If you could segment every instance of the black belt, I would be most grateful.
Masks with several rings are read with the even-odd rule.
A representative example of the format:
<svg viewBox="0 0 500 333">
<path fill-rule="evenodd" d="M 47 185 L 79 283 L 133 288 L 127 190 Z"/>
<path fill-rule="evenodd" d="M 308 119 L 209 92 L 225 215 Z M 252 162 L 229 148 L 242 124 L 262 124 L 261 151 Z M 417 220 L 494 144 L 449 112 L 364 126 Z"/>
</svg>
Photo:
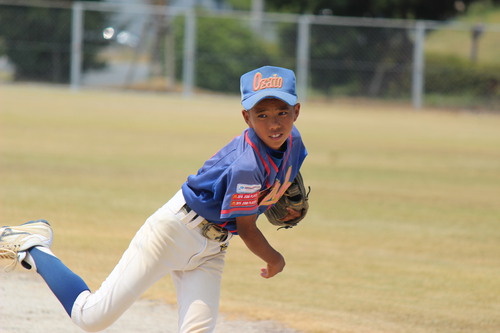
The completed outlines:
<svg viewBox="0 0 500 333">
<path fill-rule="evenodd" d="M 197 225 L 202 231 L 202 235 L 210 240 L 214 240 L 219 242 L 223 242 L 227 240 L 229 234 L 228 230 L 215 223 L 210 222 L 205 219 Z M 182 208 L 187 212 L 185 213 L 189 213 L 194 210 L 192 210 L 186 202 Z M 199 217 L 199 214 L 197 214 L 190 220 L 192 221 Z"/>
<path fill-rule="evenodd" d="M 186 210 L 187 214 L 188 213 L 192 210 L 188 205 L 189 204 L 185 203 L 182 208 Z"/>
<path fill-rule="evenodd" d="M 183 209 L 187 212 L 185 213 L 190 213 L 192 210 L 188 205 L 186 202 L 182 207 L 182 209 Z M 191 221 L 195 219 L 200 215 L 196 214 L 191 220 Z"/>
</svg>

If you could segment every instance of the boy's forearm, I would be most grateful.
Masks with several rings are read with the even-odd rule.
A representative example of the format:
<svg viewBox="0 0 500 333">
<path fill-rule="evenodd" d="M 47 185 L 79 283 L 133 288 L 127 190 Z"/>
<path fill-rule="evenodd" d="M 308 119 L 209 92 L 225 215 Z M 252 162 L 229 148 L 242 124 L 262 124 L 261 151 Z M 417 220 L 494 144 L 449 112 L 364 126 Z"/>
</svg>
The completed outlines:
<svg viewBox="0 0 500 333">
<path fill-rule="evenodd" d="M 251 251 L 260 258 L 267 263 L 273 264 L 283 260 L 281 254 L 272 247 L 262 233 L 257 227 L 255 221 L 256 217 L 252 219 L 245 219 L 247 220 L 241 219 L 238 222 L 238 233 L 241 238 L 249 249 Z"/>
<path fill-rule="evenodd" d="M 257 229 L 256 233 L 248 235 L 240 236 L 246 245 L 252 252 L 263 260 L 267 263 L 273 264 L 279 262 L 282 258 L 281 254 L 272 247 L 262 233 Z"/>
</svg>

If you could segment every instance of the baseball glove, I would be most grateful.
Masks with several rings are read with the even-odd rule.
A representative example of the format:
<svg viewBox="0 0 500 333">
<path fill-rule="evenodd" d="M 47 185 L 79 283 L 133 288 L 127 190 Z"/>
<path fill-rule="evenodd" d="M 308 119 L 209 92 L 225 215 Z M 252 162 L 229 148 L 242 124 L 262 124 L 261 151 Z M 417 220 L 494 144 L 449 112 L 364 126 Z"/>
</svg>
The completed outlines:
<svg viewBox="0 0 500 333">
<path fill-rule="evenodd" d="M 278 230 L 282 228 L 288 229 L 297 225 L 306 215 L 309 207 L 308 200 L 310 190 L 310 186 L 307 193 L 306 191 L 301 174 L 299 172 L 293 182 L 279 200 L 266 211 L 264 213 L 271 224 L 279 226 Z M 287 208 L 291 208 L 301 213 L 300 216 L 288 221 L 283 220 L 289 213 Z"/>
</svg>

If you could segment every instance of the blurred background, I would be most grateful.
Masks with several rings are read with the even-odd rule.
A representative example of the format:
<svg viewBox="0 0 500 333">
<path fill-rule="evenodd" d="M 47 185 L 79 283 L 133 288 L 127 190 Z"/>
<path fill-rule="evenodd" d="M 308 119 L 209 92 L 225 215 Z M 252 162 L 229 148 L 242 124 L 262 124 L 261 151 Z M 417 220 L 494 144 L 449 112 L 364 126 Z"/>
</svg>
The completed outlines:
<svg viewBox="0 0 500 333">
<path fill-rule="evenodd" d="M 500 1 L 408 0 L 263 1 L 251 0 L 205 1 L 128 0 L 114 1 L 0 0 L 0 226 L 36 218 L 49 219 L 57 233 L 53 250 L 95 290 L 107 276 L 146 217 L 166 202 L 182 182 L 219 148 L 247 126 L 241 119 L 238 80 L 242 73 L 268 63 L 295 69 L 302 107 L 298 125 L 310 154 L 301 170 L 311 191 L 308 220 L 291 230 L 277 232 L 265 219 L 259 223 L 267 237 L 287 258 L 286 274 L 263 282 L 258 273 L 262 262 L 237 238 L 232 242 L 224 274 L 221 313 L 242 318 L 277 321 L 305 333 L 498 333 L 500 325 L 500 149 Z M 169 279 L 163 279 L 145 294 L 146 298 L 175 303 L 175 291 Z M 0 320 L 0 332 L 11 329 L 24 332 L 17 322 Z M 1 311 L 16 300 L 0 296 L 0 318 L 13 318 Z M 31 308 L 22 312 L 25 324 L 34 323 Z M 43 316 L 55 310 L 65 313 L 58 303 L 53 309 L 44 309 Z M 30 325 L 31 332 L 45 332 L 42 326 Z M 0 293 L 3 276 L 0 268 Z"/>
<path fill-rule="evenodd" d="M 238 94 L 236 83 L 242 73 L 262 65 L 273 64 L 295 69 L 297 75 L 299 92 L 302 99 L 325 100 L 350 97 L 390 100 L 408 103 L 417 109 L 427 106 L 436 106 L 500 110 L 500 0 L 387 1 L 367 0 L 352 1 L 210 0 L 175 1 L 168 0 L 58 1 L 0 0 L 0 83 L 24 81 L 71 85 L 74 90 L 84 87 L 148 90 L 175 92 L 188 96 L 201 92 Z"/>
</svg>

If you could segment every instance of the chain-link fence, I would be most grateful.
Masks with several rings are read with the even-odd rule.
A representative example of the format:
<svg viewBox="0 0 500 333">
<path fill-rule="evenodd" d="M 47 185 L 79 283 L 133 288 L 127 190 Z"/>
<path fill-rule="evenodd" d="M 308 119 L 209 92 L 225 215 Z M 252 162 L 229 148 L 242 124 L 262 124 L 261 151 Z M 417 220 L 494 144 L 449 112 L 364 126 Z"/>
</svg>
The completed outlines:
<svg viewBox="0 0 500 333">
<path fill-rule="evenodd" d="M 267 63 L 287 67 L 296 70 L 300 99 L 326 99 L 340 97 L 360 97 L 409 101 L 416 108 L 427 105 L 478 107 L 500 110 L 500 26 L 442 22 L 352 18 L 325 16 L 274 14 L 252 15 L 246 12 L 195 10 L 189 8 L 116 4 L 101 2 L 44 2 L 34 5 L 27 1 L 0 0 L 0 81 L 38 81 L 70 84 L 75 89 L 82 87 L 107 87 L 170 91 L 191 95 L 201 90 L 238 94 L 239 75 Z"/>
</svg>

